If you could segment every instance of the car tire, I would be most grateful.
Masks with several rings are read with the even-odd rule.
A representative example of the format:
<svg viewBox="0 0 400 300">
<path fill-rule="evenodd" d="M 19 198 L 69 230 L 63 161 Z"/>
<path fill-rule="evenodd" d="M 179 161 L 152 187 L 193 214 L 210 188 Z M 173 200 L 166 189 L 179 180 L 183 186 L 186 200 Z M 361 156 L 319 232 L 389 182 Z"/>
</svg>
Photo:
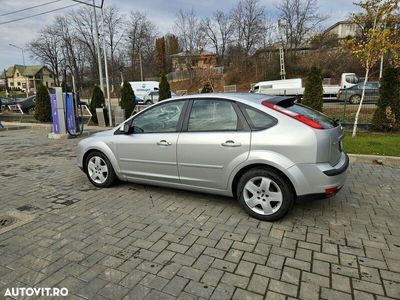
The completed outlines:
<svg viewBox="0 0 400 300">
<path fill-rule="evenodd" d="M 27 109 L 27 113 L 30 114 L 34 114 L 35 112 L 35 107 L 31 107 Z"/>
<path fill-rule="evenodd" d="M 274 170 L 267 168 L 255 168 L 248 171 L 242 175 L 237 184 L 236 195 L 240 204 L 247 214 L 257 219 L 265 221 L 275 221 L 286 215 L 293 205 L 295 200 L 295 195 L 289 182 Z"/>
<path fill-rule="evenodd" d="M 349 102 L 352 104 L 359 104 L 361 100 L 361 96 L 359 95 L 354 95 L 350 97 Z"/>
<path fill-rule="evenodd" d="M 145 103 L 145 105 L 151 105 L 154 103 L 150 100 L 147 100 Z"/>
<path fill-rule="evenodd" d="M 106 156 L 102 153 L 98 151 L 92 151 L 87 157 L 85 161 L 85 171 L 89 180 L 94 186 L 102 188 L 107 188 L 113 186 L 117 181 L 117 177 L 113 168 L 110 162 Z"/>
</svg>

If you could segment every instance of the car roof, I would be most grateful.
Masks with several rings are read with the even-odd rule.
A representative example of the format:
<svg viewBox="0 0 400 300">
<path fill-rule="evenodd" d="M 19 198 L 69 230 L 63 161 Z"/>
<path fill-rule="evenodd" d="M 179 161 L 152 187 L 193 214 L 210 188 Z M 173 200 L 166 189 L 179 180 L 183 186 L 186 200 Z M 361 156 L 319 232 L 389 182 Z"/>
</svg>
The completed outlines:
<svg viewBox="0 0 400 300">
<path fill-rule="evenodd" d="M 201 94 L 186 95 L 172 98 L 175 100 L 178 99 L 199 99 L 203 98 L 226 99 L 232 100 L 245 103 L 259 103 L 265 101 L 270 103 L 277 104 L 285 100 L 294 99 L 293 97 L 289 96 L 274 96 L 257 93 L 205 93 Z"/>
</svg>

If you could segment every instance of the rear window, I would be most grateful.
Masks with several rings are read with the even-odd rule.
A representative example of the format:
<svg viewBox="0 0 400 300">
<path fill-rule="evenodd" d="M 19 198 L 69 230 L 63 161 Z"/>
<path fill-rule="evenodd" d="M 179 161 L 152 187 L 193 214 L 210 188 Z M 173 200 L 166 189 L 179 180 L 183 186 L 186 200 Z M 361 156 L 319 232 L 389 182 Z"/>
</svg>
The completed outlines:
<svg viewBox="0 0 400 300">
<path fill-rule="evenodd" d="M 324 129 L 328 129 L 336 127 L 338 125 L 335 121 L 324 114 L 311 108 L 298 103 L 288 102 L 290 101 L 286 101 L 281 104 L 278 105 L 291 111 L 304 116 L 312 120 L 317 122 L 322 125 Z"/>
</svg>

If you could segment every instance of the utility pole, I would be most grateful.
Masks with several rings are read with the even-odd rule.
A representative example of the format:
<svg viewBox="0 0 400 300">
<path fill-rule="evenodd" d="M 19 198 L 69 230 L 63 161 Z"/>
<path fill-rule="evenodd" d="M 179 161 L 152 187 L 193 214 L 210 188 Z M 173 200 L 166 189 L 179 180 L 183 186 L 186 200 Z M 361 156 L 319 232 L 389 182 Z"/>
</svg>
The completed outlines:
<svg viewBox="0 0 400 300">
<path fill-rule="evenodd" d="M 113 123 L 112 118 L 111 106 L 110 89 L 109 85 L 108 68 L 107 58 L 106 43 L 105 37 L 104 22 L 104 12 L 102 7 L 101 10 L 102 23 L 103 41 L 103 51 L 105 70 L 106 83 L 107 93 L 108 113 L 109 117 L 109 123 L 111 127 Z"/>
<path fill-rule="evenodd" d="M 25 65 L 24 49 L 23 48 L 10 43 L 9 46 L 19 49 L 22 51 L 23 66 L 25 66 Z M 29 78 L 27 78 L 26 87 L 25 86 L 26 97 L 30 96 L 29 95 Z"/>
<path fill-rule="evenodd" d="M 102 73 L 102 71 L 101 58 L 99 42 L 99 37 L 98 26 L 96 10 L 95 0 L 93 0 L 93 9 L 95 25 L 95 40 L 96 48 L 98 59 L 99 78 L 100 82 L 100 87 L 104 94 L 103 74 Z"/>
<path fill-rule="evenodd" d="M 140 67 L 141 77 L 141 81 L 143 81 L 143 69 L 142 62 L 142 58 L 141 49 L 139 52 L 139 59 Z"/>
</svg>

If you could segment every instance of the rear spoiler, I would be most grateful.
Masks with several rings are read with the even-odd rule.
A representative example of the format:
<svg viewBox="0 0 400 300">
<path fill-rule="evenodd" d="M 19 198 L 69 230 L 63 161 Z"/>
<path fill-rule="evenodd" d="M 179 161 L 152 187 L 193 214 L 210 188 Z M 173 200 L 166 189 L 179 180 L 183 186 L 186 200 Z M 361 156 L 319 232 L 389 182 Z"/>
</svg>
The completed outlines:
<svg viewBox="0 0 400 300">
<path fill-rule="evenodd" d="M 261 102 L 265 102 L 264 101 L 269 103 L 283 107 L 288 107 L 292 105 L 293 105 L 293 103 L 297 101 L 297 97 L 289 96 L 277 96 L 275 97 L 269 98 L 261 100 Z"/>
</svg>

